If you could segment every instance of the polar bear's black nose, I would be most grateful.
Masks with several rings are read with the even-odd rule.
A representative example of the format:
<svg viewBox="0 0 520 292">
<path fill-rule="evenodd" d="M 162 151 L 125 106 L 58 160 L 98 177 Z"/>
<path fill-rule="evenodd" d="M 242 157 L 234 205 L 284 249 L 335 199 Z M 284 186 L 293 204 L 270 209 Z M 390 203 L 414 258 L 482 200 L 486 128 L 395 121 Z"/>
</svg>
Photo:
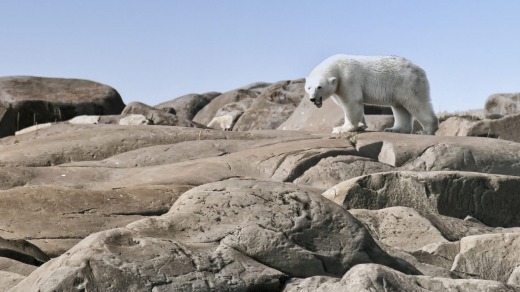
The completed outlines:
<svg viewBox="0 0 520 292">
<path fill-rule="evenodd" d="M 316 100 L 316 98 L 310 98 L 311 103 L 312 102 L 315 102 Z"/>
</svg>

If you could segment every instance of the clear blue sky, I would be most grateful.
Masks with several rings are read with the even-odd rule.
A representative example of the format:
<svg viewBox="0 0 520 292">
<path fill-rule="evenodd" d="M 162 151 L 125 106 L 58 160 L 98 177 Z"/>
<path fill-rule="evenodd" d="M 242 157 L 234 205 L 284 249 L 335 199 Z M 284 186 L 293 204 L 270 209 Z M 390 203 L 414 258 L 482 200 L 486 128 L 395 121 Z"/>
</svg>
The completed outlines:
<svg viewBox="0 0 520 292">
<path fill-rule="evenodd" d="M 89 79 L 110 85 L 119 91 L 125 102 L 140 101 L 153 105 L 187 94 L 229 90 L 258 81 L 274 81 L 304 77 L 321 60 L 335 53 L 363 55 L 401 55 L 425 68 L 430 81 L 433 103 L 436 110 L 463 110 L 483 107 L 486 98 L 495 92 L 520 92 L 520 1 L 483 1 L 479 0 L 449 1 L 382 1 L 271 1 L 223 0 L 219 1 L 105 0 L 74 1 L 70 0 L 17 0 L 0 2 L 0 76 L 25 75 Z"/>
</svg>

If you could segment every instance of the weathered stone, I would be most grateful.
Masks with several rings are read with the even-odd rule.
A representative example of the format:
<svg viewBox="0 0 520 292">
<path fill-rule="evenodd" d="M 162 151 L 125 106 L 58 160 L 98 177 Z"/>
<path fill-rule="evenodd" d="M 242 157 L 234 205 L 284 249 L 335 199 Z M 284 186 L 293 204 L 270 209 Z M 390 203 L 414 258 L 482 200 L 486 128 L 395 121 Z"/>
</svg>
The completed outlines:
<svg viewBox="0 0 520 292">
<path fill-rule="evenodd" d="M 21 76 L 19 77 L 0 77 L 0 137 L 12 135 L 18 130 L 37 124 L 41 124 L 49 122 L 64 121 L 80 115 L 98 115 L 119 114 L 124 107 L 124 103 L 116 90 L 106 85 L 86 80 Z"/>
<path fill-rule="evenodd" d="M 0 257 L 0 271 L 5 272 L 15 273 L 24 276 L 26 276 L 33 272 L 37 267 L 37 266 L 31 264 L 27 264 L 13 259 L 4 257 Z"/>
<path fill-rule="evenodd" d="M 16 136 L 39 130 L 45 128 L 49 127 L 53 124 L 51 123 L 43 123 L 45 124 L 40 124 L 28 127 L 21 130 L 15 132 L 15 136 Z"/>
<path fill-rule="evenodd" d="M 0 257 L 8 258 L 24 263 L 32 265 L 40 265 L 50 259 L 44 252 L 37 247 L 30 243 L 24 240 L 10 240 L 0 237 Z M 2 229 L 2 233 L 6 232 Z M 7 224 L 2 224 L 3 226 Z"/>
<path fill-rule="evenodd" d="M 192 122 L 192 121 L 180 118 L 174 114 L 172 114 L 166 111 L 149 106 L 143 103 L 137 102 L 132 102 L 125 107 L 121 113 L 123 115 L 133 115 L 137 114 L 142 115 L 148 120 L 149 120 L 155 125 L 164 125 L 173 126 L 190 127 L 203 128 L 203 126 L 197 124 Z"/>
<path fill-rule="evenodd" d="M 468 279 L 454 279 L 435 277 L 406 275 L 384 266 L 375 264 L 361 264 L 356 266 L 346 273 L 340 281 L 336 278 L 313 277 L 305 279 L 298 279 L 290 281 L 285 287 L 284 292 L 301 291 L 331 292 L 342 291 L 370 292 L 375 291 L 416 291 L 420 292 L 433 291 L 443 292 L 448 291 L 496 292 L 512 292 L 517 291 L 515 288 L 496 281 Z"/>
<path fill-rule="evenodd" d="M 51 256 L 58 256 L 85 237 L 97 231 L 124 226 L 129 223 L 150 216 L 160 215 L 167 212 L 180 194 L 189 189 L 189 186 L 149 186 L 119 189 L 108 191 L 96 191 L 45 186 L 35 187 L 23 187 L 7 190 L 1 192 L 0 216 L 1 236 L 7 239 L 25 239 L 34 244 L 27 243 L 23 245 L 27 251 L 30 246 L 34 250 L 30 255 L 24 256 L 27 252 L 20 250 L 15 253 L 14 248 L 9 249 L 8 255 L 3 255 L 1 251 L 2 241 L 0 241 L 0 256 L 7 256 L 20 261 L 31 264 L 40 264 L 50 259 L 33 245 L 35 245 Z M 52 242 L 53 246 L 46 244 L 40 244 L 44 241 Z M 19 211 L 23 205 L 23 212 Z M 25 242 L 18 240 L 19 244 Z"/>
<path fill-rule="evenodd" d="M 231 103 L 242 103 L 244 108 L 248 108 L 252 103 L 252 102 L 260 93 L 259 91 L 252 89 L 238 89 L 236 90 L 230 91 L 222 94 L 213 99 L 203 108 L 194 116 L 193 121 L 194 122 L 204 125 L 208 125 L 220 109 Z"/>
<path fill-rule="evenodd" d="M 66 122 L 73 124 L 98 124 L 99 122 L 100 116 L 98 115 L 81 115 L 83 116 L 78 116 L 73 118 Z"/>
<path fill-rule="evenodd" d="M 249 108 L 241 115 L 232 130 L 242 131 L 268 129 L 275 129 L 280 125 L 287 120 L 301 101 L 304 95 L 304 79 L 289 81 L 281 81 L 273 84 L 263 89 L 262 93 L 257 97 Z"/>
<path fill-rule="evenodd" d="M 460 252 L 455 258 L 452 268 L 452 270 L 477 276 L 482 279 L 494 280 L 506 283 L 517 266 L 520 260 L 519 248 L 520 244 L 520 233 L 505 233 L 501 234 L 490 234 L 470 236 L 461 239 L 460 244 Z"/>
<path fill-rule="evenodd" d="M 473 120 L 469 120 L 458 117 L 452 117 L 441 123 L 440 127 L 436 134 L 436 135 L 447 136 L 471 136 L 491 138 L 520 142 L 520 113 L 516 113 L 497 119 Z"/>
<path fill-rule="evenodd" d="M 235 124 L 242 115 L 246 112 L 247 108 L 251 106 L 252 100 L 244 100 L 246 101 L 228 103 L 217 111 L 214 118 L 209 122 L 207 126 L 211 128 L 222 130 L 231 130 L 234 128 Z"/>
<path fill-rule="evenodd" d="M 505 116 L 506 115 L 518 113 L 520 112 L 520 93 L 498 93 L 500 94 L 495 94 L 488 97 L 485 104 L 485 112 L 486 116 L 495 115 L 497 114 Z"/>
<path fill-rule="evenodd" d="M 9 289 L 13 287 L 23 280 L 24 278 L 25 280 L 25 276 L 15 273 L 3 271 L 0 271 L 0 292 L 5 292 L 9 291 Z"/>
<path fill-rule="evenodd" d="M 295 183 L 307 185 L 323 189 L 329 188 L 343 181 L 360 176 L 373 173 L 390 171 L 394 169 L 393 167 L 387 164 L 381 163 L 368 158 L 351 155 L 339 155 L 321 159 L 316 165 L 310 168 L 294 181 Z"/>
<path fill-rule="evenodd" d="M 360 133 L 350 138 L 355 144 L 360 155 L 407 170 L 418 171 L 429 171 L 452 170 L 469 171 L 498 174 L 520 175 L 520 144 L 515 142 L 474 137 L 448 137 L 400 134 L 390 133 Z"/>
<path fill-rule="evenodd" d="M 465 172 L 388 172 L 367 175 L 342 182 L 323 193 L 325 197 L 349 209 L 370 209 L 375 210 L 395 206 L 403 206 L 413 208 L 419 211 L 440 214 L 462 219 L 469 215 L 489 226 L 498 226 L 507 227 L 520 226 L 520 218 L 516 210 L 520 209 L 520 177 L 511 176 L 493 175 Z"/>
<path fill-rule="evenodd" d="M 374 239 L 378 240 L 391 247 L 400 249 L 405 251 L 412 252 L 420 249 L 424 246 L 433 243 L 448 242 L 429 220 L 421 216 L 418 212 L 413 209 L 404 207 L 391 207 L 379 210 L 351 209 L 350 213 L 359 220 L 367 227 Z"/>
<path fill-rule="evenodd" d="M 197 113 L 216 97 L 222 93 L 216 92 L 209 92 L 202 94 L 190 94 L 179 97 L 167 102 L 161 103 L 155 106 L 155 108 L 162 109 L 166 109 L 173 108 L 178 118 L 191 121 Z"/>
<path fill-rule="evenodd" d="M 152 121 L 148 120 L 144 115 L 140 114 L 128 114 L 130 115 L 126 115 L 119 120 L 118 124 L 121 125 L 147 125 L 152 124 Z"/>
<path fill-rule="evenodd" d="M 110 125 L 75 125 L 64 123 L 15 137 L 8 137 L 0 140 L 0 166 L 45 166 L 62 164 L 67 162 L 101 160 L 122 153 L 149 146 L 171 144 L 185 141 L 202 140 L 252 140 L 282 137 L 288 138 L 297 137 L 319 138 L 318 136 L 299 132 L 256 131 L 251 133 L 227 132 L 203 129 L 174 127 L 152 126 L 141 127 Z"/>
<path fill-rule="evenodd" d="M 305 188 L 296 185 L 254 180 L 233 179 L 226 181 L 209 184 L 190 190 L 178 199 L 167 215 L 134 222 L 126 227 L 105 231 L 89 236 L 62 256 L 42 266 L 14 288 L 13 291 L 40 290 L 71 290 L 75 284 L 88 290 L 95 288 L 104 291 L 148 291 L 152 289 L 159 291 L 261 290 L 268 291 L 278 291 L 287 276 L 342 275 L 356 264 L 370 262 L 381 263 L 409 273 L 418 273 L 415 269 L 405 262 L 395 260 L 379 248 L 362 225 L 344 209 Z"/>
</svg>

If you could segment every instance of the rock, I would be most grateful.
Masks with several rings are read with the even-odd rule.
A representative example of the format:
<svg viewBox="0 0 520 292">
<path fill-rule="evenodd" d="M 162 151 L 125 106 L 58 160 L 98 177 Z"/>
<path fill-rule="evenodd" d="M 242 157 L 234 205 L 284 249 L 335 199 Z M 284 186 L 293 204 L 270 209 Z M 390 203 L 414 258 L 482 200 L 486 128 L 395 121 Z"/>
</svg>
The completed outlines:
<svg viewBox="0 0 520 292">
<path fill-rule="evenodd" d="M 450 170 L 469 171 L 498 174 L 520 175 L 520 144 L 508 141 L 471 137 L 447 137 L 385 133 L 358 133 L 350 139 L 355 142 L 356 148 L 361 155 L 405 170 L 418 171 L 431 171 Z"/>
<path fill-rule="evenodd" d="M 392 166 L 379 162 L 373 160 L 368 158 L 351 155 L 339 155 L 321 159 L 316 165 L 310 168 L 294 181 L 295 183 L 307 185 L 322 189 L 327 189 L 343 181 L 360 176 L 373 173 L 390 171 L 394 169 Z"/>
<path fill-rule="evenodd" d="M 144 116 L 148 120 L 149 120 L 155 125 L 179 126 L 184 127 L 196 127 L 200 128 L 201 126 L 194 123 L 189 120 L 182 119 L 173 114 L 163 110 L 157 109 L 142 103 L 138 102 L 132 102 L 125 107 L 121 114 L 124 115 L 130 115 L 139 114 Z"/>
<path fill-rule="evenodd" d="M 330 98 L 323 100 L 322 108 L 317 108 L 309 99 L 306 94 L 305 96 L 299 104 L 294 110 L 291 116 L 276 129 L 281 130 L 292 130 L 313 131 L 317 131 L 327 133 L 331 133 L 333 127 L 342 125 L 344 122 L 343 110 Z"/>
<path fill-rule="evenodd" d="M 40 265 L 50 259 L 47 254 L 46 254 L 37 247 L 30 243 L 24 240 L 10 240 L 0 237 L 0 257 L 12 259 L 26 264 L 33 265 Z M 6 231 L 3 229 L 2 233 Z"/>
<path fill-rule="evenodd" d="M 495 292 L 512 292 L 517 291 L 515 288 L 496 281 L 465 279 L 454 279 L 435 277 L 407 275 L 401 273 L 387 267 L 375 264 L 361 264 L 354 267 L 339 280 L 334 278 L 313 277 L 305 279 L 298 279 L 288 282 L 283 292 L 302 291 L 314 291 L 318 292 L 323 291 L 357 291 L 361 292 L 384 291 L 439 291 L 437 292 L 452 291 Z"/>
<path fill-rule="evenodd" d="M 208 125 L 220 109 L 231 103 L 240 103 L 242 108 L 247 108 L 251 105 L 253 100 L 260 94 L 259 91 L 252 89 L 237 89 L 222 94 L 213 99 L 203 108 L 197 113 L 192 121 L 203 125 Z"/>
<path fill-rule="evenodd" d="M 452 268 L 452 270 L 476 276 L 482 279 L 494 280 L 506 283 L 517 266 L 520 259 L 520 254 L 518 254 L 518 247 L 520 243 L 520 233 L 505 233 L 501 234 L 490 234 L 470 236 L 461 239 L 460 244 L 460 251 L 455 258 Z"/>
<path fill-rule="evenodd" d="M 471 136 L 491 138 L 520 142 L 520 113 L 515 113 L 496 119 L 474 120 L 469 120 L 457 117 L 452 117 L 441 123 L 440 127 L 436 135 L 449 136 Z"/>
<path fill-rule="evenodd" d="M 4 257 L 0 257 L 0 271 L 5 272 L 15 273 L 23 276 L 27 276 L 34 271 L 37 267 L 37 266 L 29 264 L 24 263 L 13 259 Z"/>
<path fill-rule="evenodd" d="M 446 268 L 451 270 L 451 268 L 456 256 L 460 251 L 460 242 L 435 242 L 430 244 L 426 245 L 420 250 L 413 253 L 421 262 L 425 263 L 425 262 L 433 265 Z M 431 255 L 427 257 L 425 255 Z"/>
<path fill-rule="evenodd" d="M 98 124 L 100 119 L 100 116 L 98 115 L 81 115 L 83 116 L 78 116 L 71 119 L 68 122 L 72 124 Z"/>
<path fill-rule="evenodd" d="M 520 113 L 520 93 L 498 93 L 500 94 L 495 94 L 488 97 L 485 104 L 485 115 L 488 116 L 498 114 L 503 116 L 511 114 Z"/>
<path fill-rule="evenodd" d="M 0 181 L 0 188 L 10 188 L 14 185 L 46 185 L 50 183 L 55 186 L 101 190 L 107 190 L 134 186 L 171 184 L 196 186 L 233 177 L 247 177 L 285 182 L 291 182 L 300 176 L 308 169 L 324 158 L 339 155 L 353 155 L 355 151 L 349 142 L 338 139 L 321 139 L 317 137 L 307 137 L 307 138 L 250 149 L 222 156 L 205 158 L 171 164 L 140 168 L 111 168 L 67 166 L 62 166 L 39 168 L 25 168 L 20 172 L 11 173 L 10 169 L 4 169 L 8 178 L 17 177 L 6 181 Z M 229 132 L 213 131 L 208 133 L 219 134 L 233 133 L 237 134 L 242 132 Z M 229 135 L 229 137 L 238 136 L 243 136 L 251 138 L 251 133 L 243 133 L 246 135 Z M 181 137 L 187 140 L 190 136 L 186 134 Z M 261 137 L 266 137 L 260 133 L 254 133 Z M 283 134 L 289 136 L 290 131 Z"/>
<path fill-rule="evenodd" d="M 209 122 L 207 126 L 211 128 L 222 130 L 231 130 L 234 128 L 235 124 L 242 115 L 246 112 L 247 108 L 251 106 L 252 100 L 247 100 L 242 102 L 234 102 L 227 104 L 218 110 L 213 119 Z"/>
<path fill-rule="evenodd" d="M 101 161 L 88 161 L 64 164 L 67 166 L 79 166 L 121 168 L 132 167 L 155 166 L 175 163 L 204 158 L 223 156 L 233 153 L 261 147 L 264 147 L 281 143 L 309 139 L 305 136 L 282 136 L 269 139 L 255 139 L 249 140 L 241 139 L 195 140 L 166 145 L 160 145 L 145 147 L 115 155 Z"/>
<path fill-rule="evenodd" d="M 148 125 L 152 124 L 152 121 L 147 119 L 144 115 L 140 114 L 128 114 L 130 115 L 126 115 L 119 120 L 118 124 L 121 125 Z"/>
<path fill-rule="evenodd" d="M 0 271 L 0 292 L 5 292 L 9 291 L 9 289 L 13 287 L 24 279 L 25 279 L 25 276 L 15 273 L 8 272 L 4 271 Z"/>
<path fill-rule="evenodd" d="M 358 219 L 367 227 L 374 239 L 378 240 L 389 246 L 409 252 L 412 252 L 421 249 L 423 246 L 434 243 L 448 242 L 429 220 L 421 216 L 418 212 L 413 209 L 404 207 L 391 207 L 379 210 L 354 209 L 350 210 L 351 214 Z"/>
<path fill-rule="evenodd" d="M 170 185 L 168 186 L 147 186 L 104 191 L 82 190 L 48 186 L 32 187 L 22 187 L 2 191 L 2 204 L 0 204 L 0 235 L 11 241 L 0 241 L 0 256 L 5 256 L 28 264 L 39 265 L 49 259 L 47 255 L 57 257 L 82 239 L 95 232 L 112 228 L 124 226 L 129 223 L 147 217 L 166 213 L 178 197 L 191 187 Z M 2 254 L 1 247 L 11 242 L 7 255 Z M 13 248 L 13 242 L 24 248 Z M 23 212 L 16 206 L 23 206 Z M 23 239 L 27 240 L 31 243 L 26 243 Z"/>
<path fill-rule="evenodd" d="M 225 132 L 192 128 L 152 126 L 141 127 L 110 125 L 75 125 L 64 123 L 19 136 L 0 139 L 0 166 L 45 166 L 62 164 L 67 162 L 101 160 L 118 154 L 145 147 L 158 145 L 173 144 L 184 141 L 228 139 L 233 140 L 248 140 L 265 139 L 285 136 L 289 141 L 293 137 L 301 137 L 313 138 L 313 136 L 296 132 L 263 132 L 247 133 Z"/>
<path fill-rule="evenodd" d="M 31 126 L 15 132 L 15 136 L 16 136 L 39 130 L 45 128 L 49 127 L 53 124 L 51 123 L 44 123 L 46 124 L 42 124 Z"/>
<path fill-rule="evenodd" d="M 296 185 L 247 179 L 232 179 L 195 188 L 181 195 L 168 213 L 159 217 L 138 221 L 121 228 L 104 231 L 91 235 L 60 257 L 43 265 L 15 287 L 12 291 L 39 290 L 43 291 L 56 290 L 69 291 L 78 286 L 88 290 L 96 288 L 103 291 L 150 291 L 205 291 L 216 290 L 221 291 L 238 290 L 279 291 L 287 276 L 304 277 L 319 275 L 340 276 L 357 264 L 376 262 L 410 273 L 418 273 L 410 264 L 392 258 L 379 248 L 362 225 L 344 209 L 305 188 Z"/>
<path fill-rule="evenodd" d="M 80 115 L 102 115 L 119 114 L 124 107 L 124 103 L 116 90 L 106 85 L 86 80 L 21 76 L 17 77 L 0 77 L 0 137 L 12 135 L 18 130 L 37 124 L 67 120 Z"/>
<path fill-rule="evenodd" d="M 281 81 L 273 84 L 265 88 L 243 115 L 241 115 L 232 130 L 241 131 L 269 129 L 275 129 L 289 118 L 304 96 L 304 79 Z"/>
<path fill-rule="evenodd" d="M 199 111 L 203 108 L 216 97 L 222 93 L 216 92 L 209 92 L 202 94 L 190 94 L 179 97 L 167 102 L 161 103 L 155 106 L 155 108 L 165 110 L 163 109 L 173 108 L 178 118 L 191 121 Z"/>
<path fill-rule="evenodd" d="M 392 172 L 371 174 L 345 181 L 325 191 L 322 195 L 331 200 L 349 209 L 367 209 L 376 210 L 394 206 L 403 206 L 413 208 L 421 212 L 435 213 L 461 219 L 469 215 L 489 226 L 496 226 L 509 227 L 520 226 L 520 219 L 515 213 L 520 207 L 520 178 L 513 176 L 492 175 L 467 172 L 435 172 Z"/>
</svg>

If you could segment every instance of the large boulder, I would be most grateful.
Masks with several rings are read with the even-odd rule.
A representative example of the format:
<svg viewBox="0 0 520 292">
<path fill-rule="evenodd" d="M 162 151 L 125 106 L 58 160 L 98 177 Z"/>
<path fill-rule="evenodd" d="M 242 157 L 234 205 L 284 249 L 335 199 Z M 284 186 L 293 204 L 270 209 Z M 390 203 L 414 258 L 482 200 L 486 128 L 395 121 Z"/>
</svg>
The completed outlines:
<svg viewBox="0 0 520 292">
<path fill-rule="evenodd" d="M 236 89 L 222 94 L 218 96 L 213 99 L 203 108 L 194 116 L 193 121 L 194 122 L 204 125 L 208 125 L 217 115 L 218 111 L 222 108 L 231 103 L 239 103 L 240 105 L 233 108 L 242 109 L 240 108 L 247 109 L 251 105 L 253 101 L 260 93 L 260 91 L 256 89 Z M 220 115 L 224 115 L 228 110 L 224 110 L 220 112 Z"/>
<path fill-rule="evenodd" d="M 451 117 L 441 123 L 436 135 L 445 136 L 473 136 L 490 138 L 494 138 L 513 141 L 520 142 L 520 113 L 514 113 L 498 119 L 494 119 L 474 120 L 461 117 Z"/>
<path fill-rule="evenodd" d="M 309 189 L 290 184 L 244 179 L 234 179 L 200 186 L 185 193 L 178 199 L 167 215 L 138 221 L 121 228 L 101 232 L 89 236 L 65 254 L 42 266 L 15 287 L 12 291 L 54 291 L 72 291 L 76 286 L 88 290 L 95 289 L 103 291 L 243 291 L 247 290 L 268 291 L 279 291 L 288 277 L 307 277 L 321 275 L 339 277 L 357 264 L 366 263 L 382 264 L 404 272 L 414 274 L 418 271 L 405 262 L 397 260 L 380 249 L 366 230 L 355 218 L 342 208 L 320 196 Z"/>
<path fill-rule="evenodd" d="M 249 108 L 239 117 L 234 126 L 233 130 L 241 131 L 267 129 L 275 129 L 281 124 L 287 120 L 301 101 L 304 95 L 304 79 L 281 81 L 273 84 L 263 89 L 262 93 L 257 97 Z"/>
<path fill-rule="evenodd" d="M 153 185 L 140 187 L 132 187 L 106 191 L 100 191 L 47 186 L 31 187 L 21 187 L 2 191 L 2 204 L 0 204 L 0 235 L 7 239 L 0 238 L 0 256 L 8 257 L 28 264 L 39 265 L 49 260 L 49 256 L 58 256 L 87 236 L 98 231 L 124 226 L 129 223 L 150 216 L 156 216 L 166 213 L 178 197 L 191 187 L 171 185 L 165 186 Z M 17 207 L 23 205 L 23 212 Z"/>
<path fill-rule="evenodd" d="M 368 229 L 373 237 L 378 240 L 391 247 L 410 252 L 416 251 L 429 244 L 447 242 L 439 230 L 426 218 L 412 208 L 400 207 L 391 207 L 379 210 L 357 209 L 351 209 L 350 213 L 364 224 Z"/>
<path fill-rule="evenodd" d="M 118 92 L 114 89 L 106 85 L 90 81 L 77 79 L 44 78 L 40 77 L 22 76 L 18 77 L 0 77 L 0 137 L 12 135 L 18 130 L 37 124 L 67 120 L 79 115 L 104 115 L 119 114 L 125 106 Z"/>
<path fill-rule="evenodd" d="M 123 110 L 121 114 L 124 115 L 142 115 L 152 122 L 155 125 L 179 126 L 184 127 L 197 127 L 202 128 L 203 126 L 197 124 L 189 120 L 183 118 L 179 118 L 176 114 L 161 109 L 157 109 L 140 102 L 132 102 L 126 106 Z"/>
<path fill-rule="evenodd" d="M 520 244 L 520 233 L 503 233 L 501 234 L 492 234 L 478 235 L 466 237 L 459 241 L 460 251 L 455 258 L 452 268 L 452 270 L 474 276 L 483 279 L 500 281 L 504 283 L 507 283 L 515 269 L 519 266 L 520 258 L 520 253 L 518 247 Z M 510 283 L 518 286 L 520 283 L 512 280 Z"/>
<path fill-rule="evenodd" d="M 490 116 L 503 115 L 501 116 L 512 114 L 520 112 L 520 93 L 500 93 L 498 94 L 494 94 L 488 97 L 485 104 L 485 112 L 486 116 Z"/>
<path fill-rule="evenodd" d="M 498 174 L 515 175 L 520 175 L 520 144 L 515 142 L 477 137 L 449 137 L 384 133 L 359 133 L 350 138 L 361 155 L 405 170 L 420 171 L 431 171 L 450 170 L 469 171 Z"/>
<path fill-rule="evenodd" d="M 190 94 L 182 96 L 166 102 L 161 103 L 155 106 L 155 108 L 166 110 L 173 108 L 178 118 L 191 121 L 197 113 L 216 97 L 222 93 L 216 92 L 209 92 L 202 94 Z"/>
<path fill-rule="evenodd" d="M 420 211 L 449 216 L 461 219 L 471 216 L 489 226 L 516 227 L 520 226 L 520 219 L 517 215 L 517 211 L 520 207 L 520 178 L 515 176 L 492 175 L 468 172 L 433 171 L 429 172 L 392 172 L 371 174 L 345 181 L 327 190 L 321 195 L 349 209 L 370 209 L 375 210 L 395 206 L 406 206 Z"/>
<path fill-rule="evenodd" d="M 319 292 L 354 291 L 358 292 L 389 291 L 439 292 L 452 291 L 493 292 L 513 292 L 518 291 L 515 287 L 509 286 L 497 281 L 469 279 L 454 279 L 438 277 L 407 275 L 381 265 L 373 264 L 361 264 L 353 268 L 340 279 L 329 277 L 311 277 L 304 279 L 296 279 L 288 282 L 283 292 Z"/>
</svg>

